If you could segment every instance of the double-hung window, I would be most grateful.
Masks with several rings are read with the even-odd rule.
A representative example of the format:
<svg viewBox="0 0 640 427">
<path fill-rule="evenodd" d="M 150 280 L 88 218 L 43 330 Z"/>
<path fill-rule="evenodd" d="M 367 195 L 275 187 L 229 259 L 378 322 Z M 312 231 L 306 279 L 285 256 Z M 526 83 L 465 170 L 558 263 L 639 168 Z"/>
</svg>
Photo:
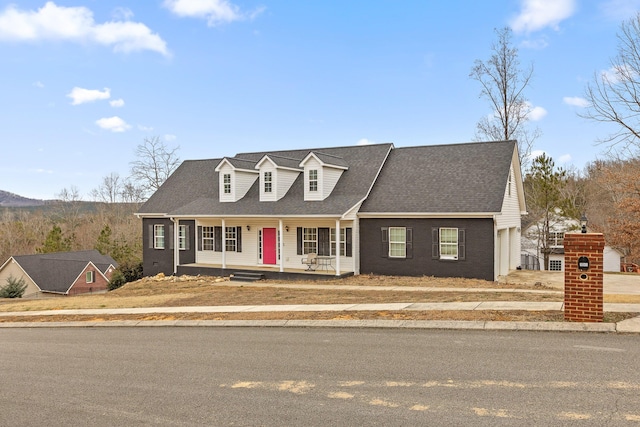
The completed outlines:
<svg viewBox="0 0 640 427">
<path fill-rule="evenodd" d="M 440 228 L 440 233 L 439 237 L 440 245 L 440 259 L 458 259 L 458 228 Z"/>
<path fill-rule="evenodd" d="M 165 247 L 165 230 L 164 225 L 160 224 L 155 224 L 153 230 L 154 235 L 153 238 L 154 245 L 154 249 L 164 249 Z"/>
<path fill-rule="evenodd" d="M 271 193 L 272 191 L 272 172 L 264 172 L 263 178 L 264 184 L 264 192 L 267 193 Z"/>
<path fill-rule="evenodd" d="M 235 252 L 237 248 L 237 228 L 235 227 L 225 227 L 225 250 L 228 251 Z"/>
<path fill-rule="evenodd" d="M 304 227 L 302 234 L 302 244 L 303 254 L 317 253 L 317 228 L 310 228 Z"/>
<path fill-rule="evenodd" d="M 202 251 L 213 251 L 215 248 L 215 228 L 212 226 L 202 226 Z"/>
<path fill-rule="evenodd" d="M 224 174 L 223 177 L 223 188 L 224 194 L 231 194 L 231 174 Z"/>
<path fill-rule="evenodd" d="M 345 256 L 346 240 L 346 229 L 341 227 L 340 232 L 340 256 Z M 334 256 L 338 255 L 336 248 L 336 229 L 332 227 L 330 236 L 331 242 L 331 255 Z"/>
<path fill-rule="evenodd" d="M 465 236 L 465 229 L 450 227 L 432 228 L 432 259 L 449 260 L 465 260 L 466 247 Z"/>
<path fill-rule="evenodd" d="M 318 191 L 318 170 L 314 169 L 310 170 L 309 171 L 309 190 L 310 192 L 314 192 Z"/>
<path fill-rule="evenodd" d="M 178 228 L 178 246 L 179 250 L 186 250 L 187 246 L 187 226 L 185 225 L 179 225 Z"/>
<path fill-rule="evenodd" d="M 406 258 L 406 227 L 389 227 L 389 257 L 394 258 Z"/>
</svg>

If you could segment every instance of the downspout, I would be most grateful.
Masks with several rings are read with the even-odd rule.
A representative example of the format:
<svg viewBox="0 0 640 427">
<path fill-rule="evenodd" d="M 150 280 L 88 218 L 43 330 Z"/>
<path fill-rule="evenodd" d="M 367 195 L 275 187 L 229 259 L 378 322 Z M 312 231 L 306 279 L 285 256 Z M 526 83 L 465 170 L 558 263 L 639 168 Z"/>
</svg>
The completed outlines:
<svg viewBox="0 0 640 427">
<path fill-rule="evenodd" d="M 336 219 L 335 229 L 336 229 L 335 235 L 336 237 L 336 263 L 335 270 L 336 276 L 340 276 L 341 268 L 340 258 L 341 250 L 341 240 L 340 236 L 341 234 L 340 223 L 340 219 Z"/>
<path fill-rule="evenodd" d="M 173 248 L 173 275 L 176 276 L 177 274 L 177 267 L 179 263 L 179 244 L 178 240 L 179 230 L 179 220 L 171 216 L 170 219 L 174 224 L 173 231 L 173 243 L 174 241 Z"/>
</svg>

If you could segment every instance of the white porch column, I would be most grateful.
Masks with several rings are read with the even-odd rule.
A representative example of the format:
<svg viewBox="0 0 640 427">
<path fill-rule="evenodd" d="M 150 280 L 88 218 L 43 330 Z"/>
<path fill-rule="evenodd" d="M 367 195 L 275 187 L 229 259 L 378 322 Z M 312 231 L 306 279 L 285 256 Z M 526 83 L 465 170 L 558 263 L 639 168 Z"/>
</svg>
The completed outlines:
<svg viewBox="0 0 640 427">
<path fill-rule="evenodd" d="M 224 218 L 223 217 L 222 222 L 221 240 L 222 260 L 222 268 L 226 270 L 226 223 Z"/>
<path fill-rule="evenodd" d="M 340 276 L 341 266 L 340 260 L 341 246 L 341 239 L 340 220 L 338 219 L 337 218 L 335 228 L 336 226 L 336 234 L 335 232 L 336 240 L 336 261 L 335 270 L 336 276 Z"/>
<path fill-rule="evenodd" d="M 283 223 L 282 219 L 279 219 L 278 233 L 279 235 L 279 255 L 280 253 L 279 262 L 279 270 L 281 273 L 284 272 L 284 258 L 285 260 L 284 251 L 284 236 Z"/>
<path fill-rule="evenodd" d="M 359 219 L 360 218 L 356 217 L 353 222 L 352 235 L 352 266 L 354 275 L 360 275 L 359 266 L 360 255 L 359 234 Z"/>
</svg>

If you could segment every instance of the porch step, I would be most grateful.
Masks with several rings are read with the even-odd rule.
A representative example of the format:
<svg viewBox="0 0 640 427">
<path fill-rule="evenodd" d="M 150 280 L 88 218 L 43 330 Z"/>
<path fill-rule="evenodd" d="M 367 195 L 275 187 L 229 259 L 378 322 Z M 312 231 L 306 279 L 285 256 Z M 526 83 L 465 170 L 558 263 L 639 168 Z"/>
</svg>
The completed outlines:
<svg viewBox="0 0 640 427">
<path fill-rule="evenodd" d="M 265 278 L 264 274 L 260 273 L 250 272 L 236 272 L 229 276 L 231 281 L 238 281 L 253 282 L 266 279 Z"/>
</svg>

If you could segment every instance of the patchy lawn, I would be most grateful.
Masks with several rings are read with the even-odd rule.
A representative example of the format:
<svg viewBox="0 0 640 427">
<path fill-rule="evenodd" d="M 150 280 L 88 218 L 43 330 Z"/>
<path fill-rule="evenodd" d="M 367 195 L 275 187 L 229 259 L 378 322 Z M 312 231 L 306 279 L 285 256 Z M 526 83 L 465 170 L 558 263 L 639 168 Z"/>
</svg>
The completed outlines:
<svg viewBox="0 0 640 427">
<path fill-rule="evenodd" d="M 400 277 L 361 275 L 339 280 L 295 282 L 295 284 L 313 286 L 313 288 L 291 288 L 292 282 L 259 282 L 259 286 L 252 286 L 238 282 L 230 282 L 224 278 L 192 276 L 168 277 L 159 276 L 147 278 L 128 284 L 117 290 L 103 294 L 82 296 L 0 301 L 0 312 L 32 311 L 70 309 L 123 308 L 177 306 L 199 306 L 309 304 L 420 302 L 511 301 L 563 301 L 562 293 L 552 286 L 521 281 L 502 283 L 470 279 L 419 277 Z M 127 320 L 174 320 L 178 319 L 201 320 L 214 320 L 316 319 L 320 320 L 337 319 L 458 320 L 553 321 L 562 321 L 562 312 L 496 311 L 364 311 L 355 312 L 203 313 L 135 315 L 66 316 L 22 316 L 0 317 L 0 322 L 22 321 Z M 516 290 L 533 290 L 544 291 L 538 293 L 520 292 Z M 430 289 L 430 291 L 408 289 L 417 287 Z M 395 289 L 376 289 L 376 287 L 391 287 Z M 465 292 L 469 289 L 477 290 L 473 292 Z"/>
</svg>

